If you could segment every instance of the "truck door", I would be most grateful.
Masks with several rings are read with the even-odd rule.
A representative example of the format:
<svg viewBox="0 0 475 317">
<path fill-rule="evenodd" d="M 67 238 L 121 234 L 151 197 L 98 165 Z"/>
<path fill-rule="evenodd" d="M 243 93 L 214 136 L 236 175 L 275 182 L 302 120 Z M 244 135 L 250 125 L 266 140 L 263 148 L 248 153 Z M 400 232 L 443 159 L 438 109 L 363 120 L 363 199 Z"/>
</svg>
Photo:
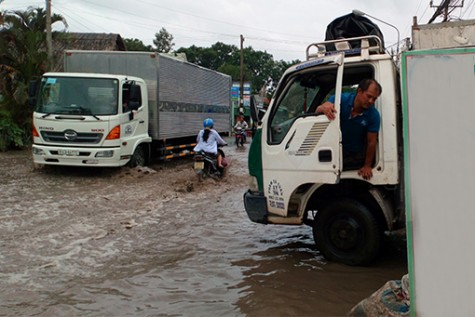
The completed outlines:
<svg viewBox="0 0 475 317">
<path fill-rule="evenodd" d="M 122 138 L 128 142 L 128 149 L 127 151 L 131 153 L 136 147 L 136 143 L 140 143 L 144 138 L 148 138 L 148 123 L 147 112 L 148 108 L 144 106 L 144 101 L 146 104 L 147 99 L 141 96 L 147 91 L 145 87 L 138 83 L 126 82 L 122 88 L 122 101 L 121 130 L 123 131 Z"/>
<path fill-rule="evenodd" d="M 327 100 L 331 95 L 335 95 L 335 107 L 338 114 L 340 109 L 340 99 L 343 75 L 343 55 L 339 54 L 316 60 L 312 60 L 297 67 L 295 71 L 287 74 L 279 85 L 264 129 L 267 142 L 263 142 L 263 176 L 269 211 L 285 216 L 289 197 L 300 185 L 307 183 L 322 183 L 333 184 L 339 182 L 342 165 L 341 160 L 341 136 L 339 118 L 331 121 L 324 115 L 314 113 L 316 107 Z"/>
</svg>

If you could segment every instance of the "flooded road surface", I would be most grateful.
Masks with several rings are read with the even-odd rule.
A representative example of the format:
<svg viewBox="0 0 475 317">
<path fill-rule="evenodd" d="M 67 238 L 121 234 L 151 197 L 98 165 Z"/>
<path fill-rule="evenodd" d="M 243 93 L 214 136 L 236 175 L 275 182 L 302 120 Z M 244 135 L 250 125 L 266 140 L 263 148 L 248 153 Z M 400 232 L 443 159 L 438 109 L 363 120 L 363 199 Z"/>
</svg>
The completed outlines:
<svg viewBox="0 0 475 317">
<path fill-rule="evenodd" d="M 128 169 L 33 168 L 29 151 L 0 153 L 0 316 L 307 316 L 345 316 L 351 308 L 391 279 L 400 279 L 407 271 L 405 250 L 388 249 L 371 267 L 351 267 L 326 261 L 314 246 L 311 227 L 264 226 L 250 222 L 244 210 L 242 196 L 247 187 L 247 149 L 239 151 L 230 146 L 225 149 L 232 163 L 225 178 L 219 182 L 208 180 L 201 184 L 197 182 L 189 159 L 153 164 L 150 168 Z"/>
</svg>

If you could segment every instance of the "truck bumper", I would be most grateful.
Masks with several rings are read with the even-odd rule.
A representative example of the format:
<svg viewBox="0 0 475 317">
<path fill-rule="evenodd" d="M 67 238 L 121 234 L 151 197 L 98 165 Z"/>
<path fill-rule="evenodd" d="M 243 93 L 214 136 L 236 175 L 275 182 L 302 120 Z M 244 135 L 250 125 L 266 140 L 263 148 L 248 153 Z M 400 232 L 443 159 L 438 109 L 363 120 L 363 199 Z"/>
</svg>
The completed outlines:
<svg viewBox="0 0 475 317">
<path fill-rule="evenodd" d="M 65 166 L 85 166 L 108 167 L 117 167 L 125 165 L 130 160 L 130 156 L 124 157 L 120 156 L 122 152 L 120 147 L 104 148 L 86 148 L 68 147 L 46 146 L 37 144 L 33 144 L 32 149 L 34 163 L 39 164 Z"/>
<path fill-rule="evenodd" d="M 247 191 L 244 195 L 244 201 L 245 209 L 251 221 L 258 223 L 267 224 L 267 218 L 268 214 L 266 198 L 262 193 L 252 193 L 251 191 Z"/>
</svg>

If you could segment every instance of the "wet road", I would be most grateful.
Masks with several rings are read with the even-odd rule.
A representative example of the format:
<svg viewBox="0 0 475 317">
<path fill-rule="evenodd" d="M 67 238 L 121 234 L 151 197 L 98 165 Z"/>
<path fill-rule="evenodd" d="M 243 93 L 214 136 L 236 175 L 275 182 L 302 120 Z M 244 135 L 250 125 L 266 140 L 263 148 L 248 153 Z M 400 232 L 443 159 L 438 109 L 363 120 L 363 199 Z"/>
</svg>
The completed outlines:
<svg viewBox="0 0 475 317">
<path fill-rule="evenodd" d="M 307 227 L 262 226 L 249 221 L 243 209 L 242 195 L 247 187 L 246 152 L 236 150 L 231 146 L 226 149 L 232 163 L 226 177 L 221 183 L 209 179 L 202 185 L 195 181 L 191 160 L 152 164 L 151 168 L 99 170 L 63 168 L 57 169 L 33 169 L 28 152 L 0 153 L 0 282 L 0 315 L 13 316 L 35 315 L 41 316 L 343 316 L 356 304 L 391 279 L 400 279 L 407 271 L 404 251 L 389 249 L 370 267 L 351 267 L 326 261 L 314 247 L 311 229 Z"/>
</svg>

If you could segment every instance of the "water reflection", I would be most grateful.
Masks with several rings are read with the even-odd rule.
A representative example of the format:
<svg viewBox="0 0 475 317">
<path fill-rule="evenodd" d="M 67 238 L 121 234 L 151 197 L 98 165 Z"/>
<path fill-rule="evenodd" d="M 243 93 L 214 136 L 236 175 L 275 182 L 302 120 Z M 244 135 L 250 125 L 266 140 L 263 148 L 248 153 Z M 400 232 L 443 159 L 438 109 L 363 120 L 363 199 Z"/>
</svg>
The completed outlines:
<svg viewBox="0 0 475 317">
<path fill-rule="evenodd" d="M 405 273 L 406 267 L 404 253 L 392 249 L 384 255 L 371 267 L 351 267 L 336 263 L 327 262 L 314 247 L 313 240 L 308 236 L 290 236 L 285 238 L 286 242 L 277 246 L 257 252 L 245 260 L 236 261 L 232 264 L 243 267 L 243 279 L 236 287 L 241 289 L 241 296 L 236 303 L 245 316 L 345 316 L 354 305 L 377 289 L 390 279 L 398 279 Z"/>
</svg>

